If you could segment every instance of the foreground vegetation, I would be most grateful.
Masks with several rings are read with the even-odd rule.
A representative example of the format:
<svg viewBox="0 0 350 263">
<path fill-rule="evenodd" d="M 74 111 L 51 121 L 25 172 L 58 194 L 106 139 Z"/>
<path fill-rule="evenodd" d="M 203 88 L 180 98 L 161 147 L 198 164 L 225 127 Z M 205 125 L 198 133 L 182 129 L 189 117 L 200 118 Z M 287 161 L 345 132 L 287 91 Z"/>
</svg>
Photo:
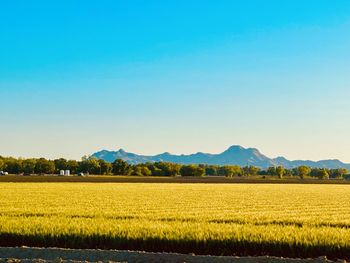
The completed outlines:
<svg viewBox="0 0 350 263">
<path fill-rule="evenodd" d="M 18 183 L 14 184 L 0 183 L 0 246 L 52 246 L 78 248 L 107 248 L 213 254 L 237 255 L 260 255 L 264 254 L 294 257 L 315 257 L 323 255 L 336 258 L 350 258 L 350 208 L 348 204 L 350 197 L 349 185 L 311 185 L 213 184 L 119 184 L 115 183 L 103 184 L 81 183 L 77 184 L 57 183 Z"/>
<path fill-rule="evenodd" d="M 270 176 L 274 176 L 280 178 L 287 178 L 298 177 L 303 179 L 309 177 L 323 179 L 350 179 L 350 176 L 347 170 L 342 168 L 333 169 L 319 168 L 312 168 L 305 166 L 296 167 L 293 169 L 287 169 L 281 166 L 275 167 L 270 167 L 264 170 L 253 166 L 248 166 L 242 167 L 235 165 L 226 165 L 222 166 L 201 164 L 197 165 L 186 165 L 164 162 L 148 163 L 131 165 L 120 159 L 115 160 L 112 164 L 103 160 L 94 158 L 83 157 L 81 161 L 63 159 L 49 160 L 42 158 L 37 159 L 33 158 L 27 159 L 7 157 L 0 157 L 0 171 L 5 171 L 11 174 L 24 174 L 28 175 L 35 174 L 56 174 L 63 170 L 69 170 L 73 174 L 81 173 L 99 175 L 122 175 L 126 176 L 130 175 L 137 176 L 196 176 L 194 177 L 209 176 L 244 177 L 259 175 L 263 177 Z"/>
</svg>

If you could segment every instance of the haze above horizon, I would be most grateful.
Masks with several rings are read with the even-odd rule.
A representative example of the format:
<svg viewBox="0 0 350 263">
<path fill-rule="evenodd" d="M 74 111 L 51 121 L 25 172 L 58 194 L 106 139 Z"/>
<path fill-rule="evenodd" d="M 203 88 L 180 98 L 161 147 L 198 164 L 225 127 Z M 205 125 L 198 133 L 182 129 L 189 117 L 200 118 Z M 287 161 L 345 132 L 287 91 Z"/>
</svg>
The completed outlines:
<svg viewBox="0 0 350 263">
<path fill-rule="evenodd" d="M 13 1 L 2 2 L 0 12 L 0 94 L 1 104 L 0 155 L 7 156 L 40 157 L 56 158 L 61 157 L 77 159 L 102 149 L 125 149 L 130 152 L 149 155 L 165 152 L 184 154 L 199 152 L 219 153 L 233 145 L 256 148 L 269 157 L 283 156 L 290 160 L 303 159 L 311 160 L 336 159 L 350 163 L 349 117 L 350 79 L 350 2 L 345 0 L 333 1 L 232 1 L 186 1 L 180 0 L 172 3 L 164 1 L 67 1 Z"/>
</svg>

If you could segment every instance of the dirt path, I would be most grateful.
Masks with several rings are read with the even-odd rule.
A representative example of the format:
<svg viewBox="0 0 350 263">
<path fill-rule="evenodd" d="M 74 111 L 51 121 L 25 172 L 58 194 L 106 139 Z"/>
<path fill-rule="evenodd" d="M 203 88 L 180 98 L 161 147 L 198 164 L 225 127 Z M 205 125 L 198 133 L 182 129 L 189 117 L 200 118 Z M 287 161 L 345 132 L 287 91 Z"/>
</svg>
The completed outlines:
<svg viewBox="0 0 350 263">
<path fill-rule="evenodd" d="M 290 184 L 346 184 L 350 185 L 350 180 L 337 180 L 335 179 L 329 180 L 309 179 L 285 178 L 283 180 L 275 178 L 268 178 L 264 179 L 261 177 L 242 177 L 228 178 L 220 176 L 192 177 L 154 177 L 132 176 L 86 176 L 88 177 L 70 176 L 44 175 L 21 176 L 19 175 L 8 175 L 6 176 L 0 176 L 0 182 L 11 182 L 15 183 L 28 182 L 38 183 L 47 182 L 77 183 L 81 182 L 98 183 L 197 183 L 220 184 L 237 184 L 241 183 L 248 184 Z"/>
<path fill-rule="evenodd" d="M 207 256 L 186 255 L 171 253 L 151 253 L 132 251 L 102 250 L 89 250 L 49 248 L 32 248 L 22 247 L 20 248 L 0 248 L 0 263 L 5 262 L 39 262 L 43 263 L 48 262 L 116 262 L 133 262 L 176 263 L 180 262 L 207 263 L 226 263 L 230 262 L 239 263 L 264 263 L 268 262 L 279 263 L 289 263 L 293 262 L 298 263 L 312 263 L 331 262 L 324 258 L 312 259 L 289 259 L 270 257 L 229 257 Z M 337 261 L 341 263 L 346 261 Z"/>
</svg>

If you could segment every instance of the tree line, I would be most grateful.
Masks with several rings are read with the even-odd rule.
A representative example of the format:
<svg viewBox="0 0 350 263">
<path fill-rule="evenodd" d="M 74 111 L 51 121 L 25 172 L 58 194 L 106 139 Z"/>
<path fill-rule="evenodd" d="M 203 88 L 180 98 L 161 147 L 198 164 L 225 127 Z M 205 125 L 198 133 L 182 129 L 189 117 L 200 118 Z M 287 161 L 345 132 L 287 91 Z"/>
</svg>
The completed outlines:
<svg viewBox="0 0 350 263">
<path fill-rule="evenodd" d="M 124 175 L 147 176 L 194 176 L 198 177 L 205 176 L 221 176 L 232 177 L 255 176 L 275 176 L 279 178 L 290 177 L 295 177 L 306 178 L 310 177 L 322 179 L 338 178 L 337 179 L 350 178 L 346 169 L 342 168 L 333 169 L 319 168 L 313 168 L 305 166 L 301 166 L 291 169 L 287 169 L 282 166 L 274 167 L 270 167 L 264 170 L 253 166 L 248 166 L 242 167 L 235 165 L 223 165 L 225 166 L 200 164 L 198 165 L 187 165 L 165 162 L 148 163 L 132 165 L 120 159 L 118 159 L 111 163 L 91 157 L 83 157 L 81 161 L 72 160 L 68 160 L 61 158 L 53 160 L 49 160 L 44 158 L 30 158 L 26 159 L 22 158 L 4 157 L 0 157 L 0 171 L 5 171 L 11 174 L 57 174 L 61 170 L 69 170 L 73 174 L 81 173 L 99 175 Z"/>
</svg>

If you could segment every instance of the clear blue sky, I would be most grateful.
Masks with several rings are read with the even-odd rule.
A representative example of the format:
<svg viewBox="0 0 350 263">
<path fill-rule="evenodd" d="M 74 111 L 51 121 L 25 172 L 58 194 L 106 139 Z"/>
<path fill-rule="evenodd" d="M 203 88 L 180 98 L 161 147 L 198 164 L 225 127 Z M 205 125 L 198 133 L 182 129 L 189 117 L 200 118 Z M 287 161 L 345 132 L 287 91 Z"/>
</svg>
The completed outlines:
<svg viewBox="0 0 350 263">
<path fill-rule="evenodd" d="M 350 0 L 235 1 L 231 0 L 125 1 L 22 1 L 2 1 L 0 9 L 0 123 L 0 155 L 79 158 L 98 150 L 123 148 L 128 151 L 146 154 L 168 151 L 173 153 L 220 152 L 233 144 L 258 148 L 270 157 L 281 155 L 291 159 L 314 159 L 337 158 L 350 163 L 350 102 Z"/>
</svg>

